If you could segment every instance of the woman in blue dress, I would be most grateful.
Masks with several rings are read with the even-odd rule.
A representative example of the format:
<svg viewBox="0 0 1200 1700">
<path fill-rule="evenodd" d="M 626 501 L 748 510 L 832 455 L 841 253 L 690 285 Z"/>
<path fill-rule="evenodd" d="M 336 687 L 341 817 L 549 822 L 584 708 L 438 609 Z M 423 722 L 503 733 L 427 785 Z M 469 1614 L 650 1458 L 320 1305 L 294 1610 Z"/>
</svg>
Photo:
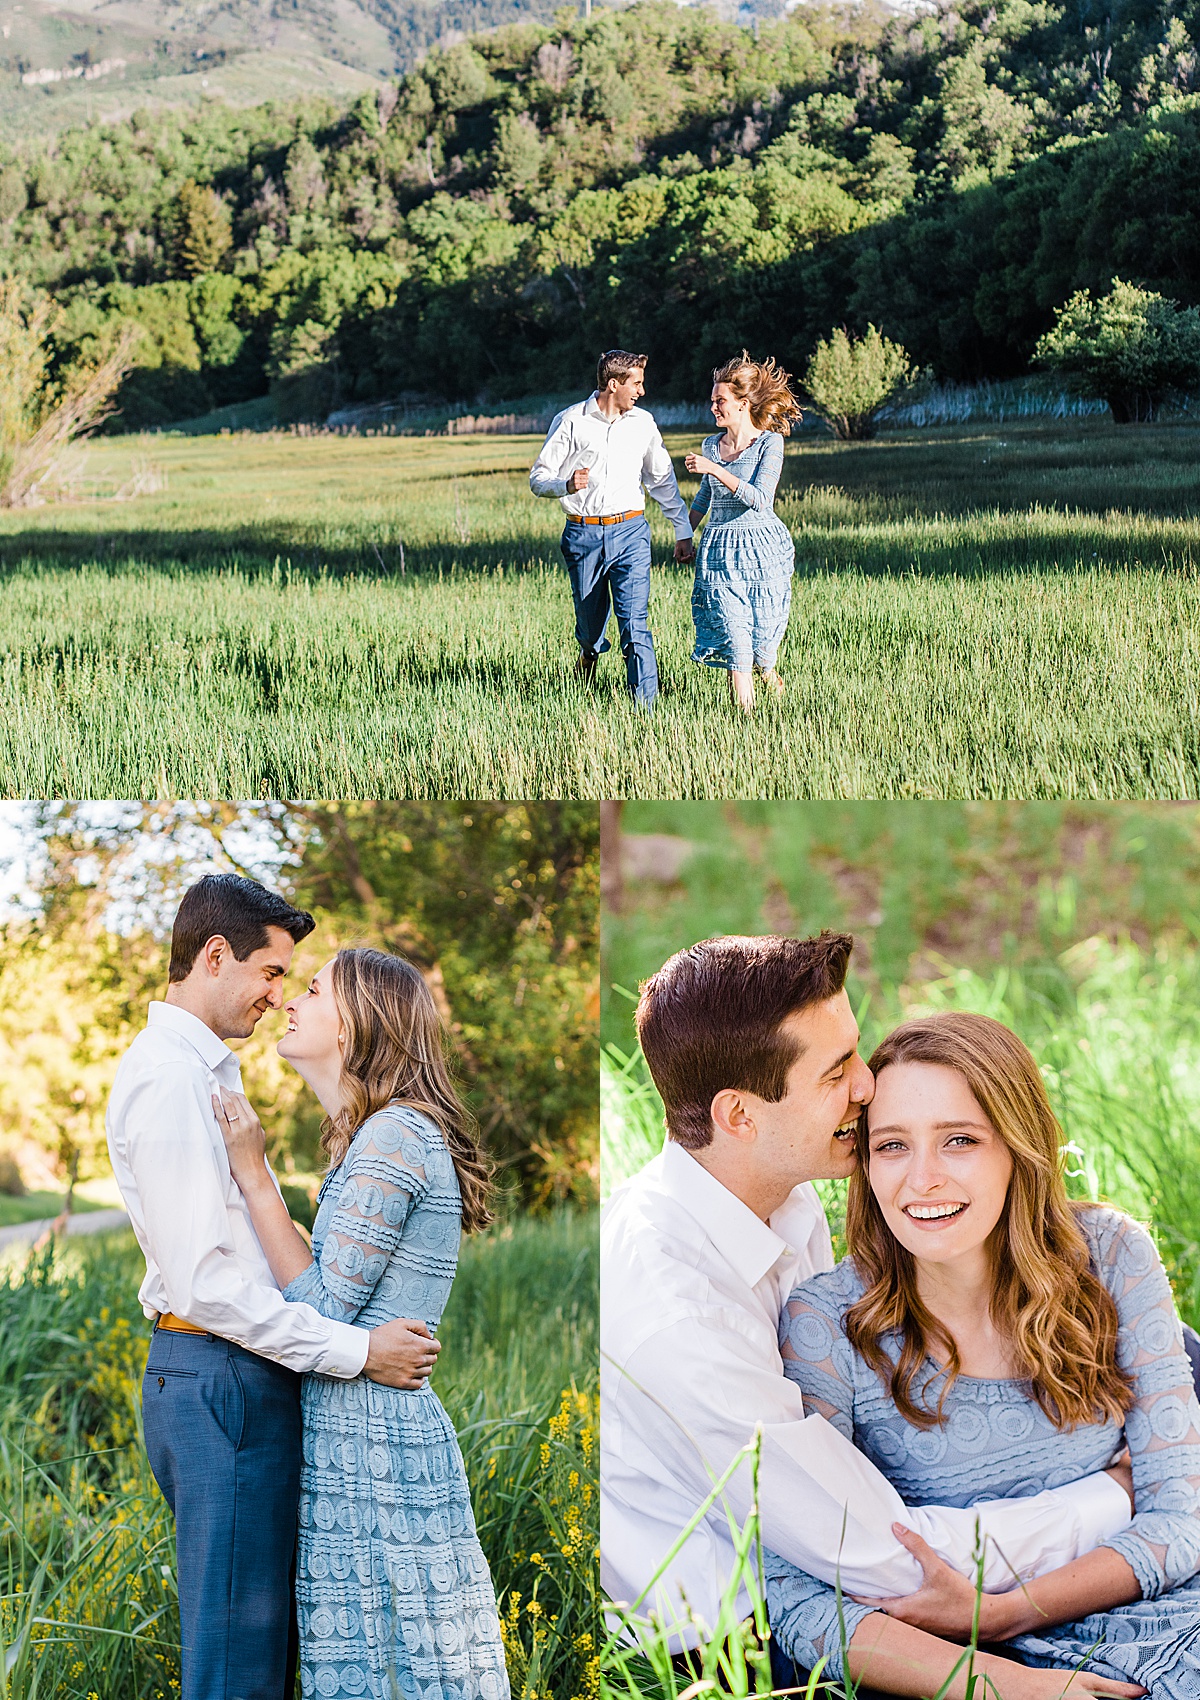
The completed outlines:
<svg viewBox="0 0 1200 1700">
<path fill-rule="evenodd" d="M 692 607 L 696 636 L 692 660 L 729 671 L 732 700 L 747 713 L 754 705 L 754 669 L 757 665 L 767 687 L 778 697 L 784 688 L 776 666 L 778 649 L 789 619 L 795 548 L 786 526 L 774 515 L 773 504 L 783 466 L 784 440 L 801 411 L 790 389 L 790 378 L 771 360 L 756 364 L 745 352 L 714 372 L 711 406 L 719 431 L 704 440 L 702 453 L 685 456 L 688 471 L 702 476 L 690 513 L 694 531 L 706 513 L 709 517 L 697 552 Z"/>
<path fill-rule="evenodd" d="M 849 1184 L 846 1261 L 796 1288 L 781 1320 L 781 1352 L 811 1411 L 825 1416 L 873 1460 L 911 1504 L 970 1505 L 984 1498 L 1029 1495 L 1110 1467 L 1129 1448 L 1134 1514 L 1124 1530 L 1060 1570 L 981 1598 L 979 1639 L 1009 1646 L 1020 1664 L 994 1653 L 976 1654 L 975 1668 L 1004 1700 L 1097 1694 L 1192 1700 L 1200 1695 L 1200 1408 L 1170 1288 L 1151 1238 L 1114 1208 L 1068 1202 L 1061 1167 L 1062 1136 L 1034 1060 L 1013 1033 L 987 1017 L 955 1013 L 905 1023 L 871 1057 L 878 1087 L 859 1132 L 859 1167 Z M 924 1585 L 906 1600 L 841 1602 L 849 1674 L 898 1696 L 937 1693 L 970 1634 L 975 1590 L 910 1531 L 894 1530 L 922 1565 Z M 836 1589 L 772 1556 L 767 1563 L 769 1613 L 775 1637 L 798 1663 L 844 1675 Z"/>
<path fill-rule="evenodd" d="M 461 1233 L 487 1225 L 488 1172 L 447 1068 L 438 1013 L 419 973 L 403 959 L 373 950 L 347 950 L 320 970 L 306 993 L 286 1004 L 290 1027 L 277 1048 L 314 1089 L 326 1112 L 322 1142 L 330 1158 L 309 1248 L 295 1228 L 264 1161 L 263 1129 L 243 1097 L 232 1100 L 235 1116 L 220 1116 L 233 1174 L 244 1195 L 269 1264 L 286 1298 L 366 1329 L 400 1316 L 422 1320 L 433 1335 L 450 1294 Z M 345 1381 L 309 1373 L 302 1385 L 303 1453 L 297 1558 L 297 1599 L 302 1693 L 307 1700 L 505 1700 L 509 1693 L 495 1594 L 476 1532 L 462 1456 L 452 1425 L 429 1383 L 411 1393 L 363 1379 Z"/>
</svg>

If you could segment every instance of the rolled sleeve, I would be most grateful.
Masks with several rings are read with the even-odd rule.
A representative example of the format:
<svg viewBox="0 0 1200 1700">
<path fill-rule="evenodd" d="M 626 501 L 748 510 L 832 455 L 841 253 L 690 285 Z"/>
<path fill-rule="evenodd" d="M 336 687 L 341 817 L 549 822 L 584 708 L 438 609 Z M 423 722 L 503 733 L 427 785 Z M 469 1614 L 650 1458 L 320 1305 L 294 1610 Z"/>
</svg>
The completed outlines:
<svg viewBox="0 0 1200 1700">
<path fill-rule="evenodd" d="M 137 1188 L 147 1250 L 155 1261 L 173 1314 L 298 1372 L 313 1371 L 349 1380 L 361 1373 L 368 1351 L 368 1332 L 322 1317 L 311 1305 L 290 1305 L 276 1287 L 252 1281 L 240 1264 L 230 1233 L 224 1181 L 211 1138 L 212 1113 L 207 1081 L 201 1072 L 176 1068 L 156 1070 L 132 1093 L 125 1116 L 125 1155 Z"/>
<path fill-rule="evenodd" d="M 679 491 L 671 459 L 656 425 L 643 459 L 642 480 L 645 490 L 659 505 L 672 524 L 677 541 L 690 540 L 694 534 L 687 510 Z"/>
<path fill-rule="evenodd" d="M 530 472 L 529 479 L 530 488 L 535 497 L 564 499 L 567 494 L 567 480 L 561 473 L 571 447 L 571 434 L 568 422 L 564 422 L 564 414 L 559 414 L 552 422 L 541 450 Z"/>
</svg>

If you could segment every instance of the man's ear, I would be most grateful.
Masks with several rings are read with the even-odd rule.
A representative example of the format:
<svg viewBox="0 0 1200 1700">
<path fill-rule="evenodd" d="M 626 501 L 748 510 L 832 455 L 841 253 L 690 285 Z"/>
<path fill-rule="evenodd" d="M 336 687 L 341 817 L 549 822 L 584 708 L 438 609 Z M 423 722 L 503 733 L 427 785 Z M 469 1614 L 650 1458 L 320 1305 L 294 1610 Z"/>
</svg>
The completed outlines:
<svg viewBox="0 0 1200 1700">
<path fill-rule="evenodd" d="M 215 976 L 219 971 L 222 963 L 231 951 L 227 939 L 221 935 L 214 935 L 206 941 L 201 954 L 204 965 L 209 974 Z"/>
<path fill-rule="evenodd" d="M 715 1128 L 730 1137 L 745 1142 L 753 1141 L 757 1135 L 757 1128 L 744 1094 L 738 1089 L 723 1089 L 714 1096 L 710 1108 L 710 1114 Z"/>
</svg>

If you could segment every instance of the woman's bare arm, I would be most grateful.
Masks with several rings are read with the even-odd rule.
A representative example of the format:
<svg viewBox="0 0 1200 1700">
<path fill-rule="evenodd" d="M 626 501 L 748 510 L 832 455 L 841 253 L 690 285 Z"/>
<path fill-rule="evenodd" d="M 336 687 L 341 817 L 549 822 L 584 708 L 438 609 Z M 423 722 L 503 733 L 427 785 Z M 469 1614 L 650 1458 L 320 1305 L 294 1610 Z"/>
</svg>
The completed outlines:
<svg viewBox="0 0 1200 1700">
<path fill-rule="evenodd" d="M 940 1694 L 944 1700 L 966 1700 L 969 1664 L 962 1649 L 914 1627 L 877 1613 L 858 1624 L 847 1646 L 847 1668 L 852 1679 L 895 1696 L 924 1697 Z M 1085 1700 L 1089 1696 L 1119 1696 L 1130 1700 L 1147 1692 L 1138 1685 L 1119 1682 L 1085 1671 L 1075 1672 L 1069 1669 L 1035 1669 L 992 1654 L 975 1652 L 970 1663 L 975 1677 L 987 1676 L 989 1693 L 1001 1700 L 1057 1700 L 1068 1688 L 1074 1700 Z"/>
</svg>

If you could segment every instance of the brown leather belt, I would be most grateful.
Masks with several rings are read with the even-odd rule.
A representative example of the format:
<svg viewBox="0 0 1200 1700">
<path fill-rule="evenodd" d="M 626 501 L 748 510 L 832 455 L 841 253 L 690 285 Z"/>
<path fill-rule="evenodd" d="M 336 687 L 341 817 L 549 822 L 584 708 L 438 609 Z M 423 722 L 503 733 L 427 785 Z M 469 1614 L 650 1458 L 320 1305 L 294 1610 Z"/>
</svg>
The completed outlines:
<svg viewBox="0 0 1200 1700">
<path fill-rule="evenodd" d="M 162 1313 L 157 1317 L 156 1327 L 168 1331 L 205 1336 L 209 1331 L 192 1324 L 170 1313 Z"/>
<path fill-rule="evenodd" d="M 589 525 L 612 525 L 624 522 L 645 515 L 643 510 L 632 510 L 622 513 L 609 516 L 568 516 L 571 522 Z"/>
</svg>

